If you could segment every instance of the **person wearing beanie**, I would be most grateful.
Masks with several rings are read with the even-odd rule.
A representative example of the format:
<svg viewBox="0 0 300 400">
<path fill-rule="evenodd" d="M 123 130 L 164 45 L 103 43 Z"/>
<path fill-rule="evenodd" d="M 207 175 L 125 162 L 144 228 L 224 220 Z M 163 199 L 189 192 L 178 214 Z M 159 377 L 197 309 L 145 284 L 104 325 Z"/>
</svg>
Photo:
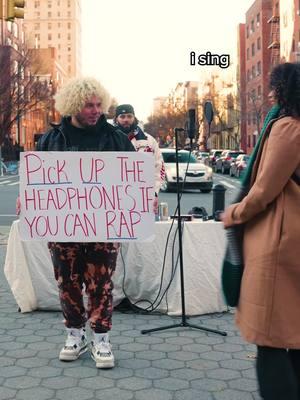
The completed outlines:
<svg viewBox="0 0 300 400">
<path fill-rule="evenodd" d="M 137 151 L 152 152 L 154 156 L 155 164 L 155 195 L 154 210 L 157 215 L 158 212 L 158 194 L 162 183 L 165 177 L 165 172 L 164 165 L 160 149 L 158 144 L 155 138 L 142 130 L 135 115 L 134 109 L 132 105 L 128 104 L 123 104 L 116 107 L 115 116 L 114 120 L 116 127 L 126 134 Z"/>
<path fill-rule="evenodd" d="M 80 355 L 88 350 L 85 326 L 86 322 L 89 321 L 93 336 L 91 347 L 91 355 L 95 362 L 97 368 L 114 368 L 114 359 L 108 335 L 112 325 L 112 311 L 113 307 L 112 294 L 113 284 L 111 279 L 115 269 L 119 247 L 119 243 L 69 242 L 52 242 L 48 244 L 54 269 L 54 274 L 58 284 L 60 301 L 67 333 L 66 342 L 59 355 L 60 361 L 72 361 L 78 359 Z M 127 136 L 115 127 L 107 123 L 104 113 L 108 106 L 108 94 L 98 81 L 92 78 L 76 78 L 62 87 L 55 97 L 57 109 L 63 117 L 60 124 L 53 125 L 51 129 L 41 137 L 37 145 L 36 151 L 136 151 Z M 83 284 L 88 298 L 87 306 L 85 306 L 83 299 Z"/>
</svg>

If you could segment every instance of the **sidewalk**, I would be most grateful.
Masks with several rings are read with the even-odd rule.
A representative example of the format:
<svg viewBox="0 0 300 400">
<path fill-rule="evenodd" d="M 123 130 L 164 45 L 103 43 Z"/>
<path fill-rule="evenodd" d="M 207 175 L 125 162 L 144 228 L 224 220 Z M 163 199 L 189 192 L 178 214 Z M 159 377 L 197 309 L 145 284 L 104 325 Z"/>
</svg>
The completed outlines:
<svg viewBox="0 0 300 400">
<path fill-rule="evenodd" d="M 191 323 L 227 331 L 227 337 L 188 328 L 171 329 L 146 335 L 141 335 L 140 330 L 181 322 L 179 318 L 173 319 L 167 316 L 114 312 L 111 338 L 117 366 L 111 370 L 99 370 L 95 368 L 94 363 L 87 352 L 76 362 L 65 363 L 58 361 L 58 353 L 64 341 L 64 331 L 61 314 L 57 312 L 36 312 L 25 314 L 18 313 L 16 304 L 4 277 L 3 270 L 5 251 L 5 236 L 8 232 L 0 227 L 0 266 L 0 399 L 41 400 L 51 399 L 64 400 L 86 400 L 90 399 L 123 400 L 243 400 L 260 399 L 257 390 L 254 368 L 255 347 L 244 342 L 240 337 L 234 325 L 232 313 L 208 315 L 189 319 Z"/>
</svg>

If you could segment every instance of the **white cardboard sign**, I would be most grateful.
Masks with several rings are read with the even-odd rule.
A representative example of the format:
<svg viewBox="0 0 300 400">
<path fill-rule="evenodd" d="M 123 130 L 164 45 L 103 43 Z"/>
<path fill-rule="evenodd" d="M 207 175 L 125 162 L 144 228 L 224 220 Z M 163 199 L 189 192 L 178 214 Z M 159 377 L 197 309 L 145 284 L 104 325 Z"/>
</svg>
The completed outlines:
<svg viewBox="0 0 300 400">
<path fill-rule="evenodd" d="M 23 152 L 20 159 L 20 199 L 21 203 L 20 226 L 20 233 L 23 240 L 41 240 L 57 242 L 110 242 L 143 241 L 150 240 L 154 233 L 154 215 L 153 211 L 154 189 L 154 158 L 152 153 L 134 152 Z"/>
</svg>

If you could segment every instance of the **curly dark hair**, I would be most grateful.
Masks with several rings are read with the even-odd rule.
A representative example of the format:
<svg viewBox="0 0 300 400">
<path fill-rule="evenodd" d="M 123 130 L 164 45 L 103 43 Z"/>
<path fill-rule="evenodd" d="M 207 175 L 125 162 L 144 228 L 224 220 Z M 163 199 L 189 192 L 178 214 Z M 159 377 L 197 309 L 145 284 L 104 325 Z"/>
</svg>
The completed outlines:
<svg viewBox="0 0 300 400">
<path fill-rule="evenodd" d="M 277 65 L 272 71 L 270 78 L 270 87 L 274 91 L 277 102 L 281 108 L 283 113 L 286 115 L 297 117 L 300 116 L 300 63 L 286 63 Z"/>
</svg>

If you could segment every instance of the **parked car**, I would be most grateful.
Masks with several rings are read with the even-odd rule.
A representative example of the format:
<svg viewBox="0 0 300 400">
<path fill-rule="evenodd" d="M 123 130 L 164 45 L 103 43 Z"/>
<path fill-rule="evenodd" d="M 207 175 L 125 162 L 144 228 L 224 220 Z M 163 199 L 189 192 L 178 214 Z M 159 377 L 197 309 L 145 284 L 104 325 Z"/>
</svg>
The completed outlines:
<svg viewBox="0 0 300 400">
<path fill-rule="evenodd" d="M 204 162 L 205 159 L 209 157 L 209 152 L 199 151 L 197 155 L 196 156 L 197 160 L 201 162 Z"/>
<path fill-rule="evenodd" d="M 244 154 L 244 152 L 242 151 L 228 150 L 224 150 L 226 151 L 223 151 L 219 158 L 218 157 L 215 163 L 214 170 L 216 172 L 222 172 L 222 174 L 230 173 L 229 172 L 231 164 L 240 154 Z"/>
<path fill-rule="evenodd" d="M 229 172 L 230 176 L 233 176 L 240 177 L 245 169 L 246 169 L 250 158 L 250 156 L 245 154 L 240 154 L 236 159 L 232 161 Z"/>
<path fill-rule="evenodd" d="M 211 149 L 208 157 L 204 159 L 204 163 L 209 166 L 213 168 L 215 168 L 214 167 L 216 160 L 221 154 L 224 150 L 220 149 Z"/>
<path fill-rule="evenodd" d="M 213 184 L 212 169 L 202 163 L 198 162 L 195 156 L 186 150 L 181 150 L 178 152 L 179 166 L 179 179 L 181 187 L 185 179 L 184 188 L 188 189 L 198 189 L 204 193 L 209 193 L 212 189 Z M 176 153 L 175 149 L 161 149 L 162 156 L 164 161 L 165 169 L 165 179 L 160 190 L 165 192 L 175 190 L 177 187 L 176 164 Z"/>
</svg>

